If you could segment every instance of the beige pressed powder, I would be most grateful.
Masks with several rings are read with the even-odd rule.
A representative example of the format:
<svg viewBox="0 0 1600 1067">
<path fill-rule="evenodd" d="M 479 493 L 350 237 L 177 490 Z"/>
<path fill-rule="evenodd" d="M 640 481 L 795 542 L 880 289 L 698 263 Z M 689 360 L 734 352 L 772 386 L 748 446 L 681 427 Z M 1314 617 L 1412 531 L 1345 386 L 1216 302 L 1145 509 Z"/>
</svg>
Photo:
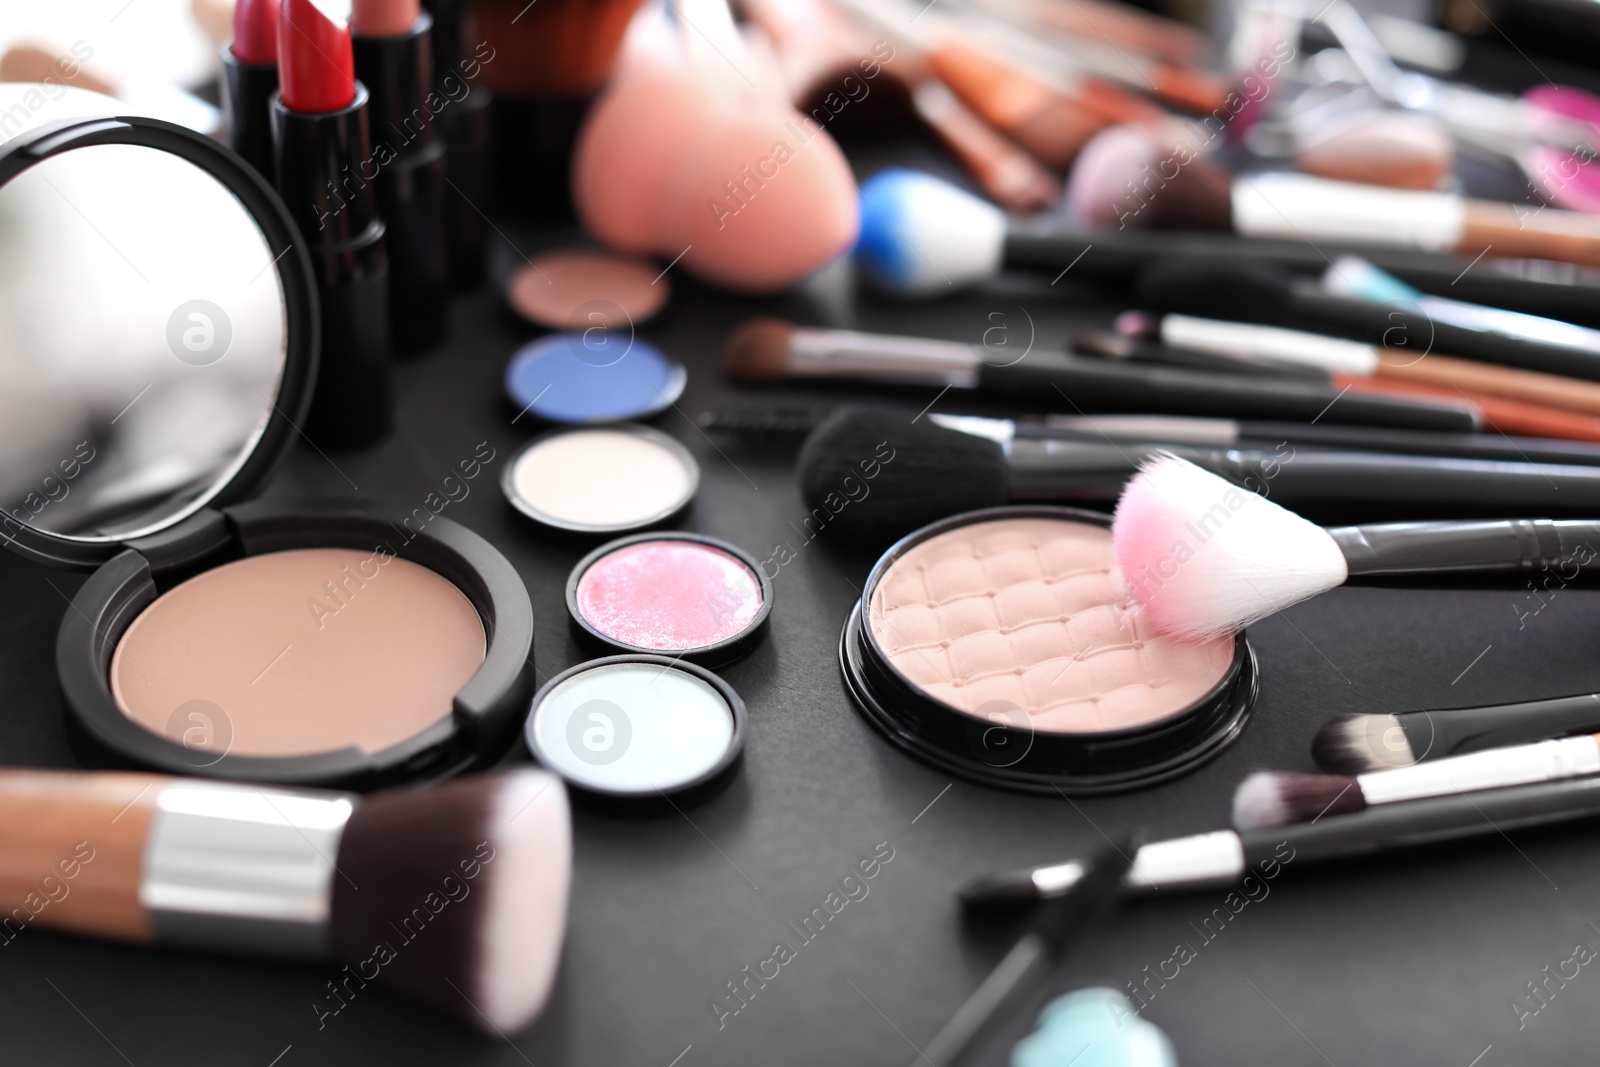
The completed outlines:
<svg viewBox="0 0 1600 1067">
<path fill-rule="evenodd" d="M 892 667 L 926 695 L 962 711 L 988 714 L 998 707 L 1020 708 L 1035 731 L 1094 733 L 1129 729 L 1161 721 L 1191 708 L 1226 678 L 1235 657 L 1234 637 L 1194 643 L 1156 633 L 1131 598 L 1116 567 L 1108 528 L 1066 520 L 1020 517 L 964 525 L 918 543 L 897 558 L 873 588 L 867 623 Z"/>
<path fill-rule="evenodd" d="M 134 620 L 116 646 L 110 669 L 111 694 L 121 711 L 146 729 L 192 748 L 245 757 L 301 756 L 352 748 L 373 753 L 414 737 L 450 714 L 454 696 L 485 661 L 485 628 L 474 607 L 454 584 L 424 566 L 383 553 L 345 549 L 305 549 L 254 555 L 198 574 L 161 595 Z"/>
</svg>

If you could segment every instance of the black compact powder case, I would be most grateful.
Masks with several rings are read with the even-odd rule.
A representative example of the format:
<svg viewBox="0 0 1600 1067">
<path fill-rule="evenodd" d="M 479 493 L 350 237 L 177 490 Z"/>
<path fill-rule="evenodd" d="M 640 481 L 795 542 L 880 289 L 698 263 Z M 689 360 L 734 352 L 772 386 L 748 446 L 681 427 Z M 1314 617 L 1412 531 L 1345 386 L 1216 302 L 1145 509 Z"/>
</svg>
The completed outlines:
<svg viewBox="0 0 1600 1067">
<path fill-rule="evenodd" d="M 1055 519 L 1109 528 L 1108 515 L 1066 507 L 1025 505 L 989 508 L 956 515 L 916 530 L 888 548 L 874 566 L 840 636 L 839 659 L 846 684 L 862 717 L 892 742 L 926 763 L 975 782 L 1033 793 L 1095 794 L 1117 792 L 1153 784 L 1184 774 L 1220 753 L 1241 734 L 1258 692 L 1256 660 L 1242 631 L 1234 635 L 1235 655 L 1223 679 L 1189 707 L 1158 722 L 1124 730 L 1085 733 L 1033 730 L 1019 708 L 1015 723 L 1000 723 L 963 711 L 927 694 L 893 666 L 866 620 L 876 588 L 891 566 L 911 549 L 939 535 L 974 524 L 1011 519 Z"/>
<path fill-rule="evenodd" d="M 582 644 L 603 654 L 664 656 L 714 670 L 728 666 L 746 657 L 763 638 L 772 609 L 773 583 L 752 555 L 737 546 L 710 536 L 681 531 L 643 532 L 608 542 L 587 553 L 573 568 L 566 585 L 566 604 L 573 633 Z M 686 650 L 662 650 L 633 645 L 599 631 L 582 614 L 577 599 L 579 586 L 585 573 L 598 561 L 611 553 L 635 544 L 654 541 L 678 541 L 699 544 L 714 548 L 738 560 L 753 574 L 760 590 L 761 604 L 754 616 L 738 633 L 715 643 Z"/>
<path fill-rule="evenodd" d="M 71 538 L 31 526 L 15 515 L 0 511 L 6 547 L 32 560 L 60 569 L 93 571 L 73 598 L 59 629 L 56 650 L 70 739 L 86 765 L 146 768 L 166 773 L 295 785 L 359 789 L 445 776 L 498 760 L 515 739 L 533 684 L 533 614 L 526 587 L 507 559 L 484 539 L 449 518 L 433 515 L 419 530 L 349 506 L 311 507 L 254 500 L 298 436 L 315 384 L 320 328 L 310 260 L 281 200 L 258 174 L 235 153 L 201 135 L 159 120 L 131 116 L 64 120 L 26 132 L 0 147 L 0 187 L 34 164 L 61 153 L 107 144 L 143 146 L 178 156 L 211 175 L 244 206 L 270 248 L 284 250 L 275 264 L 282 287 L 285 338 L 279 389 L 255 443 L 227 477 L 153 526 L 126 537 Z M 451 713 L 418 735 L 378 752 L 350 748 L 300 757 L 206 756 L 141 726 L 121 711 L 110 690 L 109 669 L 114 649 L 132 621 L 162 593 L 198 573 L 246 556 L 305 548 L 373 549 L 377 546 L 434 571 L 453 583 L 473 605 L 485 629 L 485 660 L 453 698 Z"/>
</svg>

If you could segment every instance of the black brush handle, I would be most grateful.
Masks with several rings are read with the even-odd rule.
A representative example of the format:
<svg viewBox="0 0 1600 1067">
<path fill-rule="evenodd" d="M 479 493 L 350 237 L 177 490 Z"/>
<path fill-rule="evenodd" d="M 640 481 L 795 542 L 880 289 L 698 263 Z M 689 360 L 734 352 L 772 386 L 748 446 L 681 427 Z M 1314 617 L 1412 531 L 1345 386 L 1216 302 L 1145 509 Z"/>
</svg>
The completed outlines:
<svg viewBox="0 0 1600 1067">
<path fill-rule="evenodd" d="M 1238 424 L 1237 433 L 1240 440 L 1257 444 L 1283 442 L 1304 443 L 1351 450 L 1498 460 L 1527 463 L 1600 465 L 1600 444 L 1550 439 L 1504 436 L 1496 434 L 1446 434 L 1385 428 L 1258 421 L 1246 421 Z"/>
<path fill-rule="evenodd" d="M 1536 742 L 1566 735 L 1600 730 L 1600 694 L 1591 693 L 1529 702 L 1396 713 L 1416 761 L 1444 758 L 1489 749 Z"/>
<path fill-rule="evenodd" d="M 1600 777 L 1589 777 L 1459 794 L 1370 807 L 1364 811 L 1280 828 L 1240 833 L 1247 868 L 1274 861 L 1285 865 L 1348 858 L 1600 815 Z"/>
<path fill-rule="evenodd" d="M 1379 507 L 1408 513 L 1600 515 L 1600 467 L 1512 463 L 1341 451 L 1213 449 L 1164 446 L 1141 442 L 1090 440 L 1081 434 L 1071 440 L 1020 436 L 1013 441 L 1008 461 L 1008 493 L 1014 501 L 1087 502 L 1114 500 L 1142 461 L 1168 451 L 1294 510 L 1324 515 L 1349 515 L 1352 507 L 1369 514 Z M 1390 526 L 1352 528 L 1381 531 L 1372 536 L 1386 547 L 1399 546 Z M 1599 532 L 1590 539 L 1600 552 Z M 1438 531 L 1441 524 L 1430 524 L 1425 530 Z M 1470 569 L 1505 569 L 1488 565 Z M 1430 563 L 1421 570 L 1442 569 Z"/>
<path fill-rule="evenodd" d="M 1009 365 L 983 364 L 979 369 L 977 386 L 982 391 L 1020 395 L 1036 406 L 1042 397 L 1050 406 L 1068 413 L 1133 410 L 1156 413 L 1227 416 L 1240 418 L 1320 420 L 1449 432 L 1470 432 L 1479 428 L 1476 410 L 1462 403 L 1343 393 L 1325 383 L 1285 378 L 1257 378 L 1154 365 L 1130 365 L 1053 353 L 1034 352 Z"/>
<path fill-rule="evenodd" d="M 1302 241 L 1189 231 L 1082 231 L 1056 215 L 1044 214 L 1009 220 L 1002 259 L 1008 266 L 1037 270 L 1055 278 L 1070 270 L 1066 277 L 1117 284 L 1131 284 L 1147 266 L 1182 256 L 1252 266 L 1265 264 L 1320 276 L 1333 258 L 1345 253 L 1356 254 L 1415 288 L 1459 300 L 1600 326 L 1600 272 L 1593 268 L 1536 260 L 1488 258 L 1476 263 L 1466 257 L 1385 247 L 1320 242 L 1314 247 Z"/>
<path fill-rule="evenodd" d="M 1377 345 L 1398 345 L 1539 372 L 1589 380 L 1600 380 L 1600 352 L 1514 337 L 1501 333 L 1471 329 L 1440 320 L 1416 305 L 1400 301 L 1381 304 L 1337 295 L 1297 290 L 1289 303 L 1263 316 L 1262 321 L 1318 330 Z"/>
<path fill-rule="evenodd" d="M 1479 572 L 1530 571 L 1557 568 L 1568 579 L 1600 557 L 1600 521 L 1584 520 L 1511 519 L 1375 524 L 1332 528 L 1328 530 L 1344 555 L 1352 576 Z"/>
</svg>

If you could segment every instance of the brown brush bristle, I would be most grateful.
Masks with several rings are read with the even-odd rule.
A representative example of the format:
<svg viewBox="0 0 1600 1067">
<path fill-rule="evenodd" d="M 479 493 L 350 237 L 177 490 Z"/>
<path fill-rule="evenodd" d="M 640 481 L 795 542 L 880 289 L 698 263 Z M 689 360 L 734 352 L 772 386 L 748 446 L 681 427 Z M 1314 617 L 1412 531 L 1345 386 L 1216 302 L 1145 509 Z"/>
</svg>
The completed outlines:
<svg viewBox="0 0 1600 1067">
<path fill-rule="evenodd" d="M 790 324 L 771 318 L 752 318 L 738 327 L 725 343 L 722 354 L 722 369 L 729 378 L 744 381 L 761 381 L 780 380 L 787 377 L 790 339 L 794 329 Z"/>
<path fill-rule="evenodd" d="M 456 780 L 435 787 L 376 793 L 359 804 L 346 827 L 338 852 L 332 899 L 334 953 L 346 965 L 329 983 L 327 1000 L 317 1011 L 335 1013 L 370 981 L 380 980 L 489 1032 L 515 1030 L 532 1019 L 548 994 L 562 942 L 570 864 L 570 834 L 565 791 L 559 780 L 542 771 L 526 768 Z"/>
</svg>

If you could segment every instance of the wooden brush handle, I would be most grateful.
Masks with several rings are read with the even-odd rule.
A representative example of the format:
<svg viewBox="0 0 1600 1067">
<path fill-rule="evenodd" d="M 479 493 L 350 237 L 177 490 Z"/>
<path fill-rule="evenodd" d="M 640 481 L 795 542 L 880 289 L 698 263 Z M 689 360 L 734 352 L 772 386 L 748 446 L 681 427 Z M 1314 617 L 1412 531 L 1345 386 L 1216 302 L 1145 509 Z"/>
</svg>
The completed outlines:
<svg viewBox="0 0 1600 1067">
<path fill-rule="evenodd" d="M 0 770 L 0 944 L 7 943 L 32 925 L 117 940 L 153 941 L 155 931 L 139 898 L 145 840 L 157 796 L 170 778 L 155 775 L 107 772 Z"/>
<path fill-rule="evenodd" d="M 1582 441 L 1600 442 L 1600 418 L 1451 387 L 1391 379 L 1334 375 L 1331 380 L 1336 387 L 1355 393 L 1400 397 L 1465 400 L 1477 409 L 1488 431 L 1516 435 Z"/>
<path fill-rule="evenodd" d="M 976 115 L 942 83 L 933 78 L 925 78 L 912 88 L 913 105 L 918 115 L 970 172 L 986 194 L 1010 212 L 1027 213 L 1049 206 L 1059 199 L 1060 183 L 1047 169 Z"/>
<path fill-rule="evenodd" d="M 1505 203 L 1468 200 L 1466 204 L 1463 232 L 1456 251 L 1471 258 L 1486 250 L 1498 257 L 1545 259 L 1589 266 L 1600 266 L 1600 218 L 1581 213 Z"/>
<path fill-rule="evenodd" d="M 1432 354 L 1419 358 L 1413 353 L 1380 349 L 1380 360 L 1375 377 L 1409 382 L 1520 401 L 1577 413 L 1600 416 L 1600 383 Z"/>
</svg>

